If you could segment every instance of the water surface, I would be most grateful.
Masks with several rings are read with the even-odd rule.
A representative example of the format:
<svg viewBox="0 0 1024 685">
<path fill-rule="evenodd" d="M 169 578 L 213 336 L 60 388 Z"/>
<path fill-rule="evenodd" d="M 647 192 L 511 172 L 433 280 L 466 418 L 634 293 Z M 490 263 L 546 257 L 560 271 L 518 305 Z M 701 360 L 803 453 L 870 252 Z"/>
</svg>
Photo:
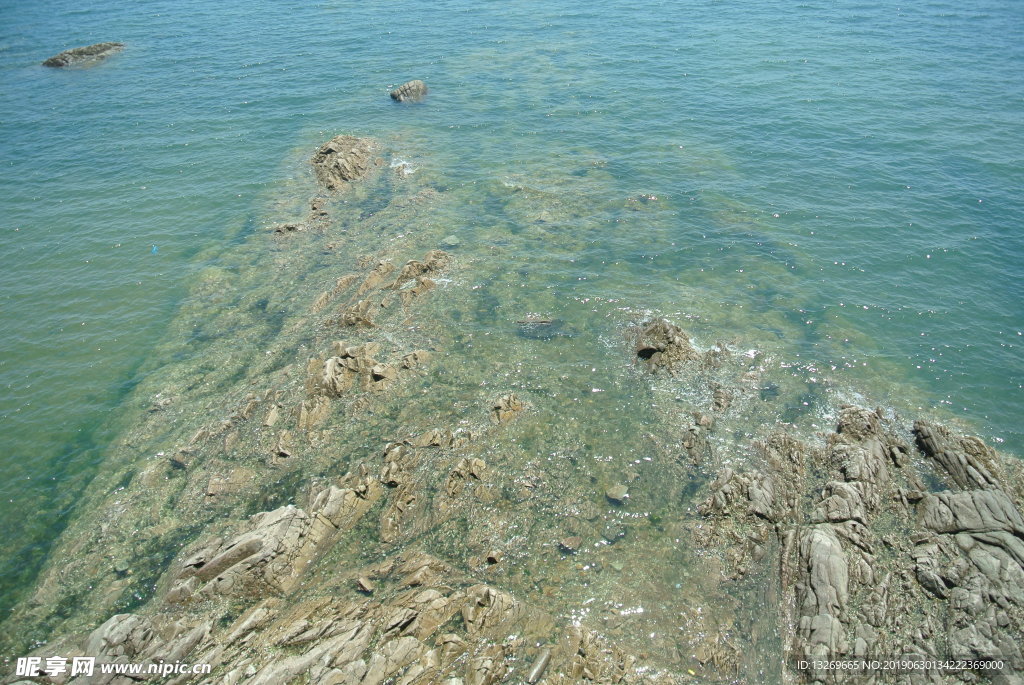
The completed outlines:
<svg viewBox="0 0 1024 685">
<path fill-rule="evenodd" d="M 837 3 L 703 2 L 642 5 L 510 2 L 487 6 L 455 0 L 432 4 L 327 2 L 300 7 L 164 2 L 128 7 L 107 3 L 4 4 L 0 9 L 1 312 L 0 355 L 1 515 L 3 607 L 18 600 L 120 425 L 119 403 L 145 374 L 158 373 L 165 328 L 195 282 L 303 187 L 305 160 L 317 144 L 340 131 L 377 136 L 450 199 L 420 229 L 454 235 L 459 259 L 474 266 L 478 289 L 460 330 L 482 365 L 496 363 L 509 382 L 529 387 L 531 378 L 567 377 L 567 412 L 589 450 L 625 461 L 644 448 L 605 431 L 610 416 L 631 416 L 622 428 L 642 426 L 642 404 L 627 374 L 591 379 L 591 368 L 613 368 L 623 322 L 655 313 L 675 319 L 706 344 L 719 339 L 764 352 L 781 379 L 787 420 L 819 420 L 828 410 L 816 401 L 816 387 L 948 420 L 960 416 L 969 429 L 1018 456 L 1024 447 L 1019 417 L 1024 367 L 1021 360 L 1024 151 L 1024 11 L 1014 3 Z M 127 42 L 126 51 L 89 70 L 45 70 L 38 62 L 63 49 L 102 40 Z M 558 318 L 572 334 L 547 340 L 519 337 L 514 321 L 529 313 Z M 387 99 L 387 88 L 410 78 L 423 78 L 432 90 L 425 105 L 400 107 Z"/>
</svg>

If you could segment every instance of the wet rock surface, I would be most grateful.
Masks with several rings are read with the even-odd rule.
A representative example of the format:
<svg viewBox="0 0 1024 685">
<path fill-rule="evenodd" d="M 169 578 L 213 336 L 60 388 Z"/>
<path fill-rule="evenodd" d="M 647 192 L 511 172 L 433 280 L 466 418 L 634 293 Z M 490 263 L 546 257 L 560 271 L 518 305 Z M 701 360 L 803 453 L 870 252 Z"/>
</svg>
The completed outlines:
<svg viewBox="0 0 1024 685">
<path fill-rule="evenodd" d="M 123 50 L 126 45 L 118 42 L 104 42 L 66 50 L 42 62 L 43 66 L 59 68 L 73 66 L 89 66 Z"/>
<path fill-rule="evenodd" d="M 698 360 L 700 356 L 690 343 L 688 335 L 677 326 L 661 318 L 642 325 L 638 332 L 638 340 L 635 347 L 635 354 L 639 362 L 644 364 L 653 372 L 661 369 L 671 371 L 678 367 L 681 363 Z"/>
<path fill-rule="evenodd" d="M 401 85 L 390 92 L 390 97 L 394 100 L 400 102 L 410 101 L 411 102 L 419 102 L 426 96 L 428 89 L 425 83 L 420 80 L 412 80 Z"/>
<path fill-rule="evenodd" d="M 373 165 L 375 155 L 378 149 L 378 144 L 374 139 L 357 137 L 348 135 L 339 135 L 322 145 L 313 156 L 312 163 L 318 181 L 329 190 L 336 190 L 364 177 Z"/>
<path fill-rule="evenodd" d="M 517 334 L 522 338 L 538 340 L 549 340 L 561 337 L 575 337 L 576 332 L 563 320 L 536 315 L 530 315 L 516 321 L 518 327 Z"/>
<path fill-rule="evenodd" d="M 315 166 L 321 192 L 297 209 L 301 223 L 279 219 L 261 225 L 299 225 L 317 230 L 263 231 L 252 238 L 245 277 L 201 274 L 195 295 L 172 325 L 186 333 L 132 395 L 134 414 L 51 556 L 33 597 L 3 623 L 10 654 L 86 654 L 117 664 L 180 661 L 211 664 L 210 675 L 175 677 L 170 683 L 543 683 L 834 682 L 851 676 L 798 668 L 800 659 L 911 656 L 999 658 L 1019 669 L 1024 607 L 1024 478 L 1019 467 L 978 440 L 931 421 L 908 422 L 892 413 L 846 405 L 799 423 L 780 420 L 795 396 L 757 351 L 691 337 L 668 319 L 625 314 L 594 338 L 577 318 L 578 336 L 523 336 L 516 327 L 554 325 L 558 318 L 509 307 L 480 323 L 471 314 L 501 305 L 457 254 L 433 249 L 452 226 L 412 232 L 448 200 L 441 191 L 390 175 L 372 173 L 378 142 L 333 139 Z M 565 356 L 584 374 L 516 375 L 539 350 Z M 644 399 L 647 413 L 626 424 L 618 401 L 600 405 L 615 382 Z M 905 682 L 984 682 L 981 675 L 932 672 Z M 557 192 L 544 201 L 545 226 L 573 209 Z M 506 211 L 529 219 L 539 210 L 512 187 Z M 589 411 L 605 411 L 606 423 L 590 428 L 578 419 Z"/>
<path fill-rule="evenodd" d="M 1023 668 L 1018 639 L 1024 620 L 1021 578 L 1024 559 L 1019 556 L 1020 492 L 1013 499 L 987 474 L 996 463 L 995 454 L 976 439 L 954 436 L 945 429 L 919 420 L 913 428 L 925 451 L 915 456 L 900 427 L 887 422 L 876 412 L 849 406 L 841 411 L 836 430 L 818 447 L 790 441 L 763 446 L 770 472 L 740 474 L 724 469 L 701 509 L 714 525 L 705 535 L 710 546 L 715 536 L 733 534 L 739 543 L 727 554 L 738 577 L 747 573 L 755 550 L 769 540 L 778 548 L 784 607 L 791 606 L 794 614 L 783 618 L 795 627 L 786 650 L 794 660 L 877 657 L 1004 660 L 1007 674 Z M 857 677 L 826 670 L 799 674 L 813 682 L 843 681 Z M 934 468 L 948 490 L 923 494 L 922 476 Z M 930 682 L 955 682 L 958 676 L 935 669 L 918 675 Z M 971 448 L 953 453 L 933 447 L 947 443 Z M 739 533 L 738 522 L 746 520 L 745 532 Z"/>
</svg>

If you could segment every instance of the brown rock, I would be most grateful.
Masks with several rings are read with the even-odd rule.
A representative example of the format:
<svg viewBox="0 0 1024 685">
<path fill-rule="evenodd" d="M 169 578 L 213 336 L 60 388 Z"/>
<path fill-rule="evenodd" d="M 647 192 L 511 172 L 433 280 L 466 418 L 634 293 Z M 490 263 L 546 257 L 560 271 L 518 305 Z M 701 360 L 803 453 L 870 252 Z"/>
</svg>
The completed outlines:
<svg viewBox="0 0 1024 685">
<path fill-rule="evenodd" d="M 571 554 L 575 554 L 579 550 L 582 545 L 582 538 L 579 536 L 569 536 L 559 541 L 559 546 L 563 551 Z"/>
<path fill-rule="evenodd" d="M 500 397 L 494 404 L 491 410 L 491 419 L 493 423 L 501 424 L 507 422 L 513 418 L 527 407 L 514 393 Z"/>
<path fill-rule="evenodd" d="M 661 318 L 644 324 L 639 332 L 635 350 L 637 359 L 646 364 L 652 372 L 659 369 L 672 370 L 680 363 L 699 359 L 700 356 L 689 341 L 689 336 L 681 329 Z"/>
<path fill-rule="evenodd" d="M 343 135 L 339 135 L 326 143 L 318 149 L 312 160 L 314 171 L 319 182 L 329 190 L 336 190 L 365 176 L 371 167 L 373 157 L 378 148 L 377 142 L 373 139 Z"/>
</svg>

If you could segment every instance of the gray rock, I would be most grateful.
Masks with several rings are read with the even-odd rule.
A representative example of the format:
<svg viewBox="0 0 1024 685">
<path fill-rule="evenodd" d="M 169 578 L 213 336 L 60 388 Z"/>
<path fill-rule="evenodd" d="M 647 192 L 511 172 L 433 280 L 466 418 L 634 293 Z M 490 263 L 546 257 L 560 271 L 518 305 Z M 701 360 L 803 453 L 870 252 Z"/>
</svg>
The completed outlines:
<svg viewBox="0 0 1024 685">
<path fill-rule="evenodd" d="M 846 647 L 843 625 L 840 618 L 845 612 L 849 594 L 849 572 L 845 553 L 831 525 L 820 525 L 805 529 L 800 542 L 800 558 L 806 574 L 797 587 L 797 602 L 800 615 L 798 631 L 806 646 L 806 656 L 825 656 L 844 652 Z"/>
<path fill-rule="evenodd" d="M 330 486 L 313 497 L 309 513 L 292 505 L 288 505 L 273 511 L 259 513 L 250 518 L 248 529 L 228 542 L 216 539 L 184 561 L 175 579 L 176 583 L 168 594 L 168 601 L 178 603 L 186 601 L 196 594 L 210 595 L 225 594 L 240 595 L 252 591 L 262 594 L 286 591 L 299 579 L 306 566 L 336 531 L 354 525 L 381 494 L 380 482 L 368 476 L 352 476 L 345 487 Z"/>
<path fill-rule="evenodd" d="M 426 275 L 431 275 L 446 269 L 450 262 L 450 256 L 442 250 L 432 250 L 424 256 L 423 261 L 411 260 L 404 266 L 394 282 L 390 287 L 394 289 L 400 288 L 407 283 Z"/>
<path fill-rule="evenodd" d="M 999 490 L 973 490 L 962 492 L 946 492 L 925 495 L 920 504 L 920 517 L 923 526 L 938 533 L 985 533 L 997 531 L 1005 531 L 1024 538 L 1024 519 L 1006 494 Z"/>
<path fill-rule="evenodd" d="M 121 51 L 125 47 L 123 43 L 115 42 L 103 42 L 87 46 L 70 49 L 62 52 L 42 62 L 43 66 L 58 68 L 72 66 L 86 66 L 91 65 Z"/>
<path fill-rule="evenodd" d="M 416 102 L 420 101 L 426 96 L 428 89 L 424 82 L 420 80 L 413 80 L 403 84 L 389 93 L 393 100 L 400 102 L 409 101 Z"/>
<path fill-rule="evenodd" d="M 509 593 L 481 584 L 468 588 L 466 602 L 462 608 L 462 617 L 469 635 L 474 635 L 502 624 L 510 623 L 522 616 L 524 609 L 523 605 L 512 597 Z"/>
<path fill-rule="evenodd" d="M 604 527 L 602 535 L 603 539 L 610 544 L 614 544 L 626 536 L 627 532 L 626 527 L 614 522 L 610 522 Z"/>
<path fill-rule="evenodd" d="M 133 657 L 144 652 L 156 635 L 148 618 L 131 614 L 117 614 L 93 631 L 86 642 L 85 649 L 87 654 L 99 657 Z"/>
<path fill-rule="evenodd" d="M 992 450 L 986 446 L 978 439 L 970 437 L 955 439 L 944 428 L 919 419 L 914 424 L 914 433 L 919 448 L 929 457 L 938 463 L 949 475 L 955 485 L 963 489 L 991 487 L 997 483 L 995 476 L 997 458 Z"/>
<path fill-rule="evenodd" d="M 541 678 L 550 661 L 551 655 L 551 648 L 543 648 L 538 654 L 533 663 L 527 675 L 527 682 L 532 684 L 538 682 Z"/>
</svg>

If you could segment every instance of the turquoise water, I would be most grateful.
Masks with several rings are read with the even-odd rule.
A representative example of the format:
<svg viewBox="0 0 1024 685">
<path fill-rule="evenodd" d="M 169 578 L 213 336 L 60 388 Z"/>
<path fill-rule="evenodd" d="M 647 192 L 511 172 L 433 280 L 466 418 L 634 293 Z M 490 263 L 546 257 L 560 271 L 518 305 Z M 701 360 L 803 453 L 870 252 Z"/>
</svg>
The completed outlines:
<svg viewBox="0 0 1024 685">
<path fill-rule="evenodd" d="M 535 309 L 585 328 L 587 316 L 648 309 L 674 318 L 703 340 L 726 339 L 769 351 L 800 375 L 832 383 L 898 409 L 956 418 L 1012 454 L 1024 454 L 1021 428 L 1024 217 L 1024 7 L 989 0 L 971 3 L 689 3 L 629 5 L 608 3 L 329 3 L 296 7 L 161 1 L 128 8 L 111 2 L 0 5 L 0 241 L 0 312 L 1 517 L 1 606 L 17 600 L 117 431 L 119 401 L 160 359 L 152 357 L 192 280 L 253 231 L 262 230 L 273 203 L 298 179 L 313 147 L 339 131 L 381 136 L 423 176 L 464 198 L 461 210 L 439 217 L 461 241 L 461 258 L 478 263 L 510 320 Z M 126 51 L 89 70 L 45 70 L 38 63 L 61 49 L 104 40 L 125 41 Z M 425 79 L 432 91 L 422 106 L 397 106 L 387 98 L 388 87 L 411 78 Z M 510 212 L 510 192 L 542 200 L 546 210 Z"/>
</svg>

